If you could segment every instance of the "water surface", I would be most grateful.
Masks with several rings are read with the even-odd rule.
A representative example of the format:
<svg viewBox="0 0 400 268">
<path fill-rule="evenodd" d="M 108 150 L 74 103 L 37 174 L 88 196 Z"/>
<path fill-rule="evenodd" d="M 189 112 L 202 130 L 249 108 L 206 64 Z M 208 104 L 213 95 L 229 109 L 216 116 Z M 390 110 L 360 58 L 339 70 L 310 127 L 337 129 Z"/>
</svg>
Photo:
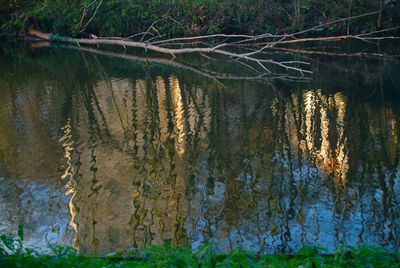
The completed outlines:
<svg viewBox="0 0 400 268">
<path fill-rule="evenodd" d="M 215 243 L 224 250 L 240 247 L 269 253 L 294 251 L 303 245 L 314 244 L 331 250 L 341 244 L 365 243 L 399 248 L 400 240 L 400 137 L 400 58 L 392 55 L 399 43 L 384 47 L 363 44 L 363 51 L 379 54 L 374 56 L 339 56 L 312 54 L 296 54 L 276 50 L 272 56 L 281 59 L 298 59 L 311 62 L 311 80 L 296 83 L 277 79 L 268 84 L 259 81 L 227 79 L 218 81 L 192 68 L 137 58 L 126 58 L 58 46 L 38 48 L 3 46 L 0 56 L 0 233 L 15 233 L 19 222 L 25 222 L 27 244 L 44 249 L 49 242 L 72 246 L 83 252 L 108 252 L 168 242 L 174 245 L 189 245 L 194 248 L 205 242 Z M 227 61 L 218 61 L 210 66 L 216 70 L 238 71 L 237 66 Z M 353 45 L 335 43 L 329 51 L 352 53 Z M 194 55 L 189 61 L 197 63 L 205 60 Z"/>
</svg>

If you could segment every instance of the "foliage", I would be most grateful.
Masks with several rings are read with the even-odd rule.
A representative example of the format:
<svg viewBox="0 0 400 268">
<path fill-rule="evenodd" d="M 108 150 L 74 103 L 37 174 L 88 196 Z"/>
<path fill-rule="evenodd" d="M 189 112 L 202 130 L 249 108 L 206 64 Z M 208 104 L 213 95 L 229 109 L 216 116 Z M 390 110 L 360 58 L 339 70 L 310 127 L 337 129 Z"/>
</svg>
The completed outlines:
<svg viewBox="0 0 400 268">
<path fill-rule="evenodd" d="M 301 249 L 294 255 L 264 255 L 258 256 L 252 252 L 236 249 L 226 254 L 219 252 L 217 248 L 209 244 L 203 246 L 194 252 L 186 247 L 173 248 L 169 245 L 157 246 L 151 246 L 143 250 L 129 249 L 123 253 L 111 254 L 104 256 L 94 256 L 83 255 L 70 248 L 59 246 L 51 246 L 51 251 L 46 253 L 39 253 L 33 249 L 23 246 L 23 224 L 18 227 L 18 234 L 17 238 L 6 235 L 0 235 L 0 267 L 206 267 L 325 267 L 400 267 L 400 253 L 381 248 L 363 245 L 358 247 L 344 246 L 340 247 L 332 254 L 322 255 L 324 248 L 312 247 L 305 247 Z"/>
<path fill-rule="evenodd" d="M 253 34 L 301 29 L 335 19 L 378 10 L 380 9 L 380 1 L 352 0 L 354 1 L 342 0 L 335 1 L 327 0 L 173 0 L 77 0 L 0 0 L 0 36 L 11 38 L 23 34 L 28 26 L 33 25 L 42 31 L 75 36 L 79 35 L 84 36 L 92 33 L 101 36 L 128 36 L 134 33 L 141 32 L 148 28 L 152 23 L 159 21 L 155 26 L 160 33 L 170 36 L 222 33 L 240 33 Z M 351 24 L 351 30 L 357 32 L 368 30 L 396 25 L 400 19 L 400 1 L 384 1 L 382 12 L 382 23 L 378 22 L 379 18 L 377 14 Z M 326 30 L 346 32 L 348 22 L 332 26 Z"/>
</svg>

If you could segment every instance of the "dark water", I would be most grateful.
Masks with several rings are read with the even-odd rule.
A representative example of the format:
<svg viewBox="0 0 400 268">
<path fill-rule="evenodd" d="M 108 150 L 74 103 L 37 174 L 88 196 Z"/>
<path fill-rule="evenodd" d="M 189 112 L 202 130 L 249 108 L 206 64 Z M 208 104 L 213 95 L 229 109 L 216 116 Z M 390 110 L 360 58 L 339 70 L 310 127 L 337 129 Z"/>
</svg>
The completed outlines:
<svg viewBox="0 0 400 268">
<path fill-rule="evenodd" d="M 365 243 L 400 248 L 400 57 L 392 56 L 399 44 L 382 47 L 366 44 L 362 51 L 381 54 L 366 57 L 299 54 L 290 54 L 276 51 L 273 57 L 311 61 L 312 80 L 297 83 L 274 79 L 271 84 L 245 80 L 225 79 L 222 84 L 194 69 L 141 59 L 123 59 L 110 55 L 62 47 L 22 48 L 3 46 L 0 56 L 0 233 L 15 233 L 19 221 L 25 222 L 27 244 L 44 248 L 49 242 L 70 245 L 84 252 L 108 252 L 166 242 L 176 245 L 191 245 L 194 249 L 204 242 L 214 242 L 224 249 L 241 247 L 264 252 L 292 252 L 303 245 L 314 244 L 331 250 L 341 244 Z M 237 66 L 229 62 L 215 62 L 213 69 L 238 71 Z M 335 44 L 333 51 L 349 52 L 348 44 Z M 193 62 L 202 62 L 201 56 L 189 58 Z"/>
</svg>

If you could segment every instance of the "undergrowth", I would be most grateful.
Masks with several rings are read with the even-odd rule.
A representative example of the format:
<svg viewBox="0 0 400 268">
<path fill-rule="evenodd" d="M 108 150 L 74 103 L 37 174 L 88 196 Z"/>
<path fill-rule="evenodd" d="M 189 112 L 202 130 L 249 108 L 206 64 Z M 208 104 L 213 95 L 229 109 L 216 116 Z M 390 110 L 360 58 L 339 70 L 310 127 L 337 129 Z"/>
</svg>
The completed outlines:
<svg viewBox="0 0 400 268">
<path fill-rule="evenodd" d="M 226 254 L 221 252 L 213 245 L 207 244 L 194 251 L 187 247 L 175 248 L 167 244 L 165 245 L 151 246 L 143 250 L 131 248 L 123 252 L 104 255 L 84 255 L 71 248 L 55 245 L 49 246 L 50 250 L 45 253 L 40 253 L 34 249 L 23 245 L 24 236 L 23 223 L 19 225 L 17 236 L 0 235 L 0 267 L 298 267 L 400 267 L 400 253 L 383 248 L 361 245 L 356 247 L 348 246 L 341 246 L 331 254 L 324 254 L 325 249 L 317 247 L 305 247 L 301 249 L 294 255 L 264 255 L 258 256 L 253 252 L 240 249 L 235 249 Z"/>
<path fill-rule="evenodd" d="M 154 26 L 160 34 L 168 36 L 188 36 L 204 34 L 226 33 L 257 34 L 264 33 L 291 32 L 307 28 L 340 18 L 377 11 L 374 15 L 352 21 L 350 26 L 347 22 L 331 25 L 324 30 L 331 34 L 336 33 L 345 34 L 349 31 L 359 33 L 398 26 L 398 22 L 400 18 L 400 2 L 396 0 L 384 1 L 344 0 L 237 0 L 82 0 L 0 0 L 0 38 L 10 39 L 23 36 L 27 27 L 33 26 L 44 32 L 69 36 L 87 36 L 92 33 L 98 36 L 127 36 L 144 31 L 155 22 Z"/>
</svg>

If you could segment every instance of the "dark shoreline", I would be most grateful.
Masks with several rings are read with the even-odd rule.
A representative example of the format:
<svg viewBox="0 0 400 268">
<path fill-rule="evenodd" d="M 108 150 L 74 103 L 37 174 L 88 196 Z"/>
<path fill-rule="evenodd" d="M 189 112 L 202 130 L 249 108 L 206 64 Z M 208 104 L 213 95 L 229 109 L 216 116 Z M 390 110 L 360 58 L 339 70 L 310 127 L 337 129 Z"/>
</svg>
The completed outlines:
<svg viewBox="0 0 400 268">
<path fill-rule="evenodd" d="M 129 36 L 135 33 L 146 31 L 152 24 L 160 34 L 168 37 L 177 36 L 191 36 L 220 33 L 233 34 L 288 33 L 301 30 L 338 19 L 373 12 L 377 13 L 367 17 L 335 24 L 318 31 L 319 36 L 338 34 L 356 34 L 399 26 L 400 18 L 400 1 L 385 1 L 381 6 L 381 1 L 352 1 L 350 6 L 348 0 L 341 0 L 334 3 L 326 1 L 284 1 L 268 0 L 264 1 L 254 0 L 241 1 L 227 0 L 218 1 L 212 0 L 196 0 L 192 1 L 182 0 L 165 1 L 155 0 L 123 1 L 119 0 L 103 1 L 73 1 L 67 4 L 63 1 L 27 1 L 21 0 L 17 1 L 3 0 L 0 5 L 0 38 L 10 39 L 22 38 L 28 26 L 32 26 L 44 32 L 77 37 L 86 37 L 93 33 L 99 36 Z"/>
</svg>

